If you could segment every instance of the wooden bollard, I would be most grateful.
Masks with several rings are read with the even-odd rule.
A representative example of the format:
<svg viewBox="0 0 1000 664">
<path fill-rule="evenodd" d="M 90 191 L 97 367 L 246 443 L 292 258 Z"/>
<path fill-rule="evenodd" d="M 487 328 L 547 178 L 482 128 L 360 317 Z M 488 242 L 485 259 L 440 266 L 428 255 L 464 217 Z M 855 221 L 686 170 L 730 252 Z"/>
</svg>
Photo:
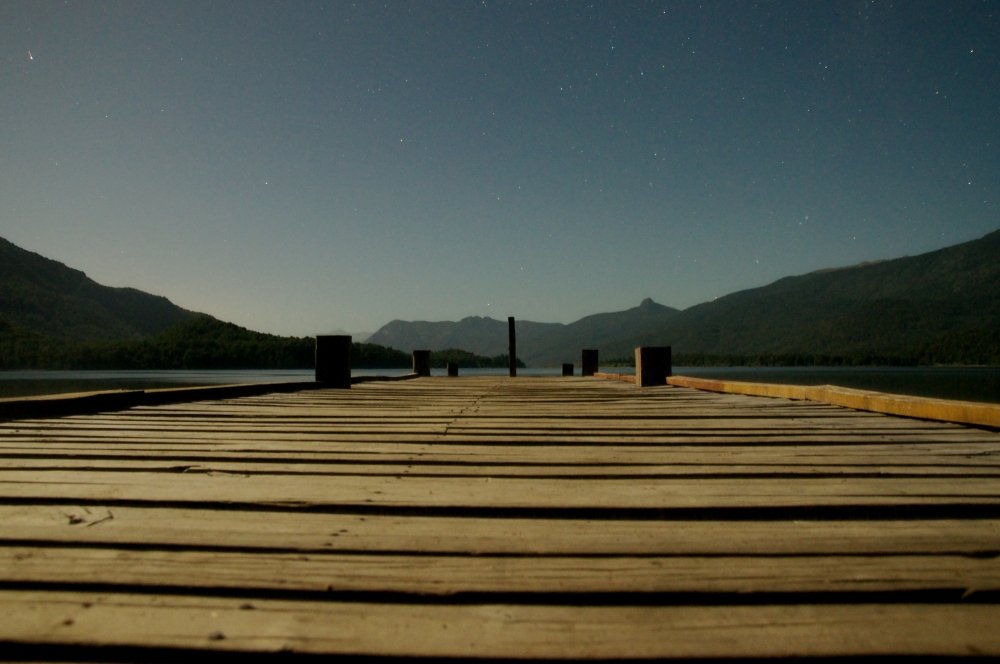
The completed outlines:
<svg viewBox="0 0 1000 664">
<path fill-rule="evenodd" d="M 666 378 L 672 374 L 672 347 L 644 347 L 636 348 L 635 353 L 636 375 L 636 385 L 640 387 L 666 385 Z"/>
<path fill-rule="evenodd" d="M 457 377 L 459 368 L 457 363 L 452 362 L 448 362 L 446 366 L 447 366 L 447 375 L 450 377 Z"/>
<path fill-rule="evenodd" d="M 315 352 L 315 380 L 329 387 L 336 388 L 351 389 L 351 374 L 350 353 L 352 345 L 352 337 L 341 335 L 325 335 L 316 337 Z"/>
<path fill-rule="evenodd" d="M 509 342 L 509 373 L 510 377 L 516 377 L 516 345 L 515 322 L 515 317 L 509 317 L 508 320 Z"/>
<path fill-rule="evenodd" d="M 598 349 L 582 349 L 582 376 L 593 376 L 598 370 Z"/>
<path fill-rule="evenodd" d="M 571 363 L 562 363 L 562 376 L 574 376 L 574 365 Z"/>
<path fill-rule="evenodd" d="M 430 350 L 415 350 L 412 352 L 413 372 L 419 376 L 430 376 Z"/>
</svg>

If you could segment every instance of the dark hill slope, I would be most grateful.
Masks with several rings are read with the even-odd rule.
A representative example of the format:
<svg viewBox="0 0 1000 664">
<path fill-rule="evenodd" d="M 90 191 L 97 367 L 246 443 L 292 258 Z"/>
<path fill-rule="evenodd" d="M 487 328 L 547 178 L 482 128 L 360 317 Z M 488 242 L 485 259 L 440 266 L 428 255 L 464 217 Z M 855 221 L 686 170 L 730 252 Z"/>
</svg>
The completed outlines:
<svg viewBox="0 0 1000 664">
<path fill-rule="evenodd" d="M 114 288 L 100 285 L 87 277 L 85 273 L 21 248 L 0 237 L 0 318 L 26 330 L 43 334 L 54 339 L 77 341 L 90 341 L 138 338 L 156 334 L 176 324 L 190 319 L 198 314 L 178 307 L 164 297 L 148 294 L 132 288 Z"/>
<path fill-rule="evenodd" d="M 570 324 L 517 321 L 517 336 L 518 356 L 530 366 L 549 365 L 564 362 L 579 362 L 580 350 L 584 348 L 597 348 L 621 339 L 634 338 L 661 327 L 663 323 L 679 313 L 675 310 L 646 299 L 637 307 L 624 311 L 591 315 Z M 451 348 L 461 348 L 481 355 L 494 356 L 507 352 L 508 323 L 490 318 L 469 317 L 457 322 L 393 321 L 379 329 L 368 341 L 410 352 L 415 349 L 441 350 Z"/>
<path fill-rule="evenodd" d="M 623 311 L 590 315 L 565 326 L 560 326 L 533 348 L 527 348 L 525 352 L 518 354 L 531 365 L 551 365 L 566 362 L 580 363 L 580 351 L 584 348 L 596 348 L 601 350 L 601 357 L 611 358 L 603 349 L 616 345 L 628 345 L 630 341 L 653 333 L 680 313 L 676 309 L 656 303 L 648 297 L 639 306 Z"/>
<path fill-rule="evenodd" d="M 0 369 L 71 369 L 96 370 L 119 369 L 131 370 L 190 369 L 308 369 L 314 366 L 314 338 L 283 337 L 256 332 L 206 316 L 198 316 L 174 326 L 154 336 L 135 339 L 81 343 L 58 342 L 39 334 L 27 331 L 0 320 Z M 411 367 L 411 356 L 392 349 L 365 343 L 352 344 L 351 361 L 353 367 L 361 368 Z M 481 361 L 486 358 L 463 358 L 466 362 Z"/>
<path fill-rule="evenodd" d="M 370 343 L 396 348 L 408 353 L 415 349 L 438 351 L 449 349 L 459 349 L 490 357 L 508 353 L 508 323 L 487 317 L 468 317 L 456 322 L 448 321 L 436 322 L 394 320 L 382 327 L 366 341 Z M 524 359 L 528 350 L 547 337 L 555 328 L 564 327 L 560 324 L 517 321 L 518 357 Z"/>
<path fill-rule="evenodd" d="M 675 352 L 695 352 L 719 354 L 821 353 L 845 355 L 890 354 L 963 331 L 1000 328 L 1000 230 L 976 240 L 926 254 L 785 278 L 764 287 L 738 292 L 683 311 L 657 330 L 649 332 L 632 341 L 609 344 L 606 352 L 628 354 L 635 343 L 673 345 Z"/>
</svg>

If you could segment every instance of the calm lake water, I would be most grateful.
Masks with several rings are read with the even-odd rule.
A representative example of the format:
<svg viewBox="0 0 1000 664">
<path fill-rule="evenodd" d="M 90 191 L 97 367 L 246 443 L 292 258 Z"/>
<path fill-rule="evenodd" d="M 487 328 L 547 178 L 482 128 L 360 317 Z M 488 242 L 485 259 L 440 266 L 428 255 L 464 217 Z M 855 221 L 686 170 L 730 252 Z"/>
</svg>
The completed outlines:
<svg viewBox="0 0 1000 664">
<path fill-rule="evenodd" d="M 314 370 L 181 370 L 159 371 L 0 371 L 0 398 L 108 390 L 174 388 L 178 387 L 246 383 L 311 381 L 314 377 Z M 410 369 L 357 369 L 352 372 L 354 376 L 377 375 L 400 375 L 409 373 Z M 462 375 L 506 375 L 507 369 L 462 369 Z M 519 375 L 559 375 L 559 369 L 519 369 Z M 433 369 L 431 375 L 445 375 L 445 369 Z"/>
<path fill-rule="evenodd" d="M 1000 367 L 854 367 L 850 368 L 830 367 L 736 367 L 730 368 L 674 367 L 674 374 L 744 381 L 812 385 L 830 384 L 846 387 L 912 395 L 1000 403 Z M 310 381 L 314 375 L 313 370 L 246 370 L 242 371 L 16 371 L 0 372 L 0 398 L 63 393 L 121 389 L 149 389 L 216 384 Z M 551 376 L 561 374 L 558 368 L 518 369 L 519 376 Z M 354 375 L 397 375 L 408 373 L 407 369 L 354 370 Z M 507 369 L 460 369 L 461 375 L 506 375 Z M 633 374 L 635 368 L 601 368 L 608 372 Z M 434 369 L 431 375 L 445 375 L 445 370 Z"/>
</svg>

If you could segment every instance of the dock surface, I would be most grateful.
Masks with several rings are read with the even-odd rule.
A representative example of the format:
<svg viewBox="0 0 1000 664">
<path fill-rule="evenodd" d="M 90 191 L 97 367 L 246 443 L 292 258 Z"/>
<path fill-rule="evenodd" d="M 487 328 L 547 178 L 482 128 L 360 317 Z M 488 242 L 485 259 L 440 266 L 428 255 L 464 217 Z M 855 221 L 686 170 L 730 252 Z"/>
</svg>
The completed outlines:
<svg viewBox="0 0 1000 664">
<path fill-rule="evenodd" d="M 199 650 L 508 658 L 645 658 L 875 655 L 881 654 L 1000 655 L 1000 433 L 858 411 L 814 402 L 714 393 L 679 387 L 644 388 L 600 379 L 463 377 L 360 384 L 349 390 L 321 390 L 136 408 L 115 412 L 0 424 L 0 645 L 10 657 L 148 658 Z"/>
</svg>

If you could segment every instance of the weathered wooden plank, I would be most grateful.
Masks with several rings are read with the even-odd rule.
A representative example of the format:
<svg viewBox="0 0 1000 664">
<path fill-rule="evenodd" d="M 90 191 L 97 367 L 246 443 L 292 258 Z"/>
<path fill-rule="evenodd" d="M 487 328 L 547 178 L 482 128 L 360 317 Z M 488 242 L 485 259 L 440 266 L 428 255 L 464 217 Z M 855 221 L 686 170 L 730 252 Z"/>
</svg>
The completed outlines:
<svg viewBox="0 0 1000 664">
<path fill-rule="evenodd" d="M 561 555 L 783 555 L 852 554 L 962 554 L 988 557 L 1000 551 L 1000 519 L 963 519 L 843 521 L 641 521 L 395 516 L 308 513 L 288 511 L 271 514 L 256 511 L 66 505 L 0 505 L 0 541 L 9 545 L 34 542 L 127 545 L 246 548 L 259 550 Z"/>
<path fill-rule="evenodd" d="M 4 436 L 88 435 L 97 434 L 126 436 L 146 432 L 212 434 L 228 435 L 246 433 L 336 434 L 346 431 L 382 431 L 390 434 L 395 432 L 436 433 L 444 429 L 453 435 L 467 432 L 471 435 L 483 435 L 494 431 L 515 433 L 521 435 L 532 432 L 600 436 L 615 435 L 702 435 L 707 433 L 761 435 L 799 433 L 807 435 L 830 434 L 917 436 L 939 435 L 962 436 L 970 440 L 997 439 L 996 434 L 966 429 L 935 430 L 916 426 L 883 426 L 881 422 L 870 424 L 851 423 L 812 425 L 802 422 L 757 419 L 751 420 L 713 418 L 708 417 L 682 422 L 653 422 L 632 426 L 628 421 L 601 420 L 592 425 L 585 420 L 568 427 L 556 421 L 538 422 L 526 419 L 518 424 L 509 425 L 501 421 L 475 422 L 465 419 L 422 421 L 364 421 L 360 420 L 304 423 L 256 422 L 251 418 L 215 424 L 209 422 L 195 424 L 179 419 L 174 422 L 129 423 L 120 427 L 92 424 L 43 428 L 21 427 L 18 431 L 0 432 Z"/>
<path fill-rule="evenodd" d="M 628 421 L 600 420 L 593 423 L 583 421 L 567 427 L 558 421 L 537 422 L 526 419 L 517 424 L 494 421 L 476 423 L 466 419 L 421 421 L 355 421 L 306 423 L 255 421 L 251 418 L 220 423 L 189 423 L 179 418 L 176 422 L 128 423 L 120 426 L 86 423 L 79 425 L 66 424 L 58 427 L 30 427 L 23 424 L 17 429 L 1 432 L 4 436 L 19 435 L 65 435 L 96 433 L 125 436 L 143 432 L 225 434 L 278 432 L 308 434 L 377 429 L 387 433 L 398 431 L 418 433 L 425 432 L 438 432 L 445 428 L 454 434 L 467 430 L 474 435 L 492 431 L 523 433 L 531 432 L 581 434 L 666 434 L 671 435 L 745 432 L 749 435 L 773 433 L 831 434 L 844 433 L 878 435 L 942 435 L 963 436 L 969 439 L 997 439 L 993 433 L 953 428 L 936 430 L 928 427 L 893 425 L 885 422 L 865 423 L 810 423 L 761 418 L 751 419 L 732 418 L 728 419 L 706 417 L 692 420 L 654 422 L 650 420 L 641 425 L 632 425 Z"/>
<path fill-rule="evenodd" d="M 365 463 L 531 466 L 643 465 L 712 466 L 716 465 L 747 466 L 856 466 L 859 473 L 867 467 L 919 466 L 932 469 L 936 467 L 995 468 L 999 455 L 988 449 L 957 445 L 922 446 L 855 446 L 844 444 L 842 456 L 837 454 L 838 446 L 775 445 L 771 443 L 742 447 L 721 444 L 716 446 L 665 445 L 661 446 L 637 445 L 596 446 L 582 445 L 440 445 L 419 442 L 366 444 L 355 441 L 342 443 L 246 444 L 235 443 L 191 445 L 145 443 L 116 446 L 93 446 L 73 442 L 48 445 L 42 448 L 29 444 L 2 448 L 0 457 L 14 463 L 19 459 L 131 459 L 164 460 L 181 467 L 213 462 L 335 463 Z"/>
<path fill-rule="evenodd" d="M 369 655 L 593 659 L 606 658 L 880 655 L 1000 655 L 1000 607 L 992 605 L 890 604 L 757 606 L 603 607 L 488 605 L 438 605 L 353 603 L 99 593 L 9 591 L 0 591 L 0 637 L 7 642 L 295 652 Z"/>
<path fill-rule="evenodd" d="M 82 548 L 0 547 L 0 583 L 45 584 L 94 584 L 122 587 L 175 587 L 179 589 L 212 589 L 277 590 L 307 592 L 382 592 L 427 595 L 452 595 L 458 593 L 761 593 L 890 592 L 924 590 L 1000 591 L 1000 568 L 995 561 L 962 556 L 725 556 L 615 557 L 478 555 L 474 556 L 268 553 L 264 552 L 129 550 Z"/>
<path fill-rule="evenodd" d="M 100 463 L 106 460 L 169 462 L 173 470 L 210 463 L 283 464 L 373 464 L 410 466 L 443 464 L 459 467 L 580 467 L 582 473 L 590 466 L 664 466 L 691 467 L 693 473 L 700 467 L 754 468 L 841 469 L 853 468 L 858 472 L 891 472 L 904 467 L 946 472 L 950 469 L 989 472 L 997 467 L 999 461 L 992 455 L 978 454 L 978 449 L 910 447 L 885 451 L 881 448 L 870 450 L 860 446 L 843 446 L 844 454 L 836 454 L 838 448 L 733 447 L 725 446 L 702 448 L 680 447 L 652 448 L 648 447 L 526 446 L 442 446 L 418 444 L 382 444 L 377 446 L 355 443 L 323 446 L 239 445 L 178 446 L 150 444 L 95 448 L 85 444 L 58 444 L 41 449 L 29 445 L 0 451 L 0 463 L 9 468 L 27 467 L 34 463 L 51 464 L 59 460 Z"/>
<path fill-rule="evenodd" d="M 491 508 L 644 509 L 864 505 L 1000 504 L 1000 478 L 812 478 L 679 479 L 663 480 L 640 478 L 600 480 L 572 479 L 378 477 L 343 476 L 334 478 L 296 477 L 294 482 L 283 476 L 265 475 L 74 471 L 37 471 L 30 473 L 4 470 L 0 472 L 0 498 L 33 499 L 201 502 L 290 503 L 315 506 L 354 505 Z"/>
<path fill-rule="evenodd" d="M 0 426 L 0 582 L 57 587 L 65 582 L 150 590 L 148 595 L 0 591 L 0 641 L 237 649 L 295 647 L 309 652 L 519 657 L 609 657 L 881 654 L 999 652 L 994 605 L 632 606 L 651 593 L 676 598 L 687 593 L 798 593 L 804 601 L 826 591 L 997 590 L 1000 520 L 971 518 L 886 520 L 880 506 L 960 507 L 939 515 L 977 514 L 971 506 L 1000 503 L 1000 435 L 987 432 L 779 399 L 713 394 L 669 387 L 638 391 L 628 385 L 578 379 L 501 379 L 490 377 L 360 386 L 356 390 L 256 396 Z M 240 610 L 234 600 L 176 595 L 189 588 L 252 595 L 294 590 L 394 593 L 414 596 L 486 593 L 499 598 L 538 594 L 612 593 L 619 607 L 376 604 L 242 599 L 256 610 Z M 669 510 L 691 508 L 760 508 L 772 521 L 588 520 L 590 508 L 627 518 L 633 509 Z M 884 516 L 878 521 L 784 521 L 772 507 L 864 506 L 838 515 Z M 574 519 L 518 518 L 492 508 L 529 508 L 537 518 L 553 508 L 578 508 Z M 308 507 L 359 512 L 310 514 Z M 397 514 L 465 514 L 471 516 L 391 516 Z"/>
<path fill-rule="evenodd" d="M 863 465 L 807 464 L 750 464 L 728 463 L 678 464 L 647 463 L 621 465 L 613 461 L 597 464 L 530 465 L 474 463 L 435 463 L 426 461 L 367 463 L 361 460 L 346 462 L 277 462 L 262 458 L 250 460 L 227 460 L 212 456 L 200 461 L 179 464 L 168 459 L 131 458 L 81 459 L 71 457 L 41 458 L 0 458 L 0 470 L 35 472 L 82 470 L 105 472 L 123 472 L 140 471 L 170 473 L 212 473 L 304 475 L 327 477 L 356 476 L 396 476 L 477 477 L 586 478 L 596 480 L 632 477 L 655 477 L 661 479 L 677 479 L 724 476 L 730 478 L 761 476 L 787 478 L 816 476 L 875 477 L 1000 477 L 1000 464 L 967 463 L 950 465 L 870 464 Z"/>
<path fill-rule="evenodd" d="M 558 412 L 527 412 L 519 406 L 502 413 L 463 413 L 416 409 L 412 412 L 388 411 L 375 403 L 365 409 L 348 411 L 335 408 L 300 410 L 282 415 L 266 412 L 227 412 L 220 409 L 215 415 L 155 412 L 143 414 L 124 412 L 118 418 L 107 415 L 83 416 L 50 420 L 23 420 L 0 427 L 1 433 L 99 429 L 124 431 L 150 429 L 172 430 L 207 429 L 239 430 L 248 426 L 314 430 L 332 426 L 361 426 L 370 425 L 406 427 L 458 424 L 468 428 L 561 429 L 576 431 L 589 429 L 680 430 L 786 429 L 793 428 L 824 430 L 837 429 L 929 432 L 964 432 L 970 435 L 983 434 L 957 425 L 924 422 L 887 416 L 852 414 L 848 410 L 833 416 L 810 413 L 784 413 L 773 410 L 743 408 L 720 411 L 704 409 L 682 411 L 673 409 L 671 404 L 660 404 L 655 410 L 631 413 L 616 409 L 603 413 L 582 404 L 566 405 Z"/>
<path fill-rule="evenodd" d="M 935 435 L 912 433 L 832 431 L 828 432 L 798 431 L 749 431 L 740 436 L 737 431 L 672 432 L 637 432 L 633 431 L 572 433 L 552 431 L 493 431 L 471 432 L 382 431 L 372 428 L 326 432 L 267 431 L 221 432 L 166 432 L 152 431 L 121 435 L 96 431 L 79 433 L 75 432 L 45 436 L 4 437 L 0 442 L 5 447 L 26 442 L 45 444 L 63 441 L 76 441 L 116 445 L 151 442 L 182 444 L 186 443 L 269 442 L 289 443 L 412 442 L 440 443 L 452 445 L 466 443 L 575 445 L 686 444 L 692 445 L 727 443 L 731 445 L 776 444 L 815 444 L 832 443 L 863 444 L 917 444 L 966 443 L 999 446 L 1000 441 L 992 438 L 944 434 Z"/>
<path fill-rule="evenodd" d="M 394 442 L 370 443 L 351 441 L 328 443 L 291 442 L 190 444 L 190 445 L 149 442 L 118 445 L 100 445 L 77 442 L 10 445 L 0 449 L 0 457 L 12 459 L 57 457 L 102 458 L 162 458 L 185 462 L 248 460 L 338 462 L 371 462 L 533 465 L 615 464 L 750 465 L 851 465 L 862 466 L 923 465 L 928 467 L 957 465 L 991 467 L 1000 461 L 996 446 L 967 445 L 958 443 L 891 445 L 776 445 L 769 443 L 741 446 L 723 443 L 718 445 L 574 445 L 494 444 L 472 445 L 464 443 L 452 445 L 418 442 Z"/>
</svg>

